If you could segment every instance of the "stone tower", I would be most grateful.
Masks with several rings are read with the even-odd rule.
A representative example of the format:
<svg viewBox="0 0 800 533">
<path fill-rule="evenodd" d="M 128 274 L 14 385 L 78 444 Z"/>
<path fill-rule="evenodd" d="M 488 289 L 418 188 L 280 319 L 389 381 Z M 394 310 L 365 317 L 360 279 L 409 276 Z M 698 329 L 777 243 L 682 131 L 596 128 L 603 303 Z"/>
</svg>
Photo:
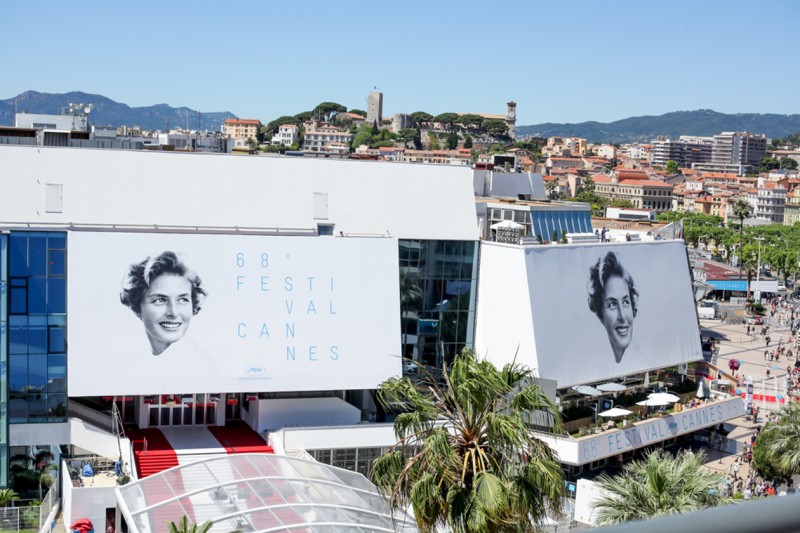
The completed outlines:
<svg viewBox="0 0 800 533">
<path fill-rule="evenodd" d="M 516 104 L 513 100 L 507 103 L 507 112 L 505 121 L 507 125 L 508 129 L 508 134 L 511 139 L 516 139 L 516 131 L 515 127 L 516 121 Z"/>
<path fill-rule="evenodd" d="M 367 113 L 366 122 L 370 125 L 376 124 L 379 129 L 382 125 L 382 104 L 383 96 L 381 92 L 374 91 L 369 93 L 367 101 Z"/>
</svg>

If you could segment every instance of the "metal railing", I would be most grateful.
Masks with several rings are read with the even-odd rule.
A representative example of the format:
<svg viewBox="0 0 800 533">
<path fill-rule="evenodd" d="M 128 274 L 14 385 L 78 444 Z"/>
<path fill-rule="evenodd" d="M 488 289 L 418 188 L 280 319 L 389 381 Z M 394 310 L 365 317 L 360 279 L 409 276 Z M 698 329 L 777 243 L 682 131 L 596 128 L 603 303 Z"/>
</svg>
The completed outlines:
<svg viewBox="0 0 800 533">
<path fill-rule="evenodd" d="M 54 480 L 47 494 L 40 505 L 31 505 L 16 507 L 0 507 L 0 530 L 4 533 L 38 533 L 49 530 L 50 522 L 55 518 L 51 515 L 60 503 L 59 492 L 59 481 L 58 476 L 54 474 Z"/>
<path fill-rule="evenodd" d="M 645 530 L 649 533 L 673 533 L 681 531 L 701 531 L 705 533 L 795 533 L 800 531 L 800 513 L 798 509 L 800 498 L 795 494 L 782 497 L 771 497 L 760 500 L 718 507 L 697 512 L 644 521 L 638 521 L 592 530 L 598 533 L 640 533 Z"/>
</svg>

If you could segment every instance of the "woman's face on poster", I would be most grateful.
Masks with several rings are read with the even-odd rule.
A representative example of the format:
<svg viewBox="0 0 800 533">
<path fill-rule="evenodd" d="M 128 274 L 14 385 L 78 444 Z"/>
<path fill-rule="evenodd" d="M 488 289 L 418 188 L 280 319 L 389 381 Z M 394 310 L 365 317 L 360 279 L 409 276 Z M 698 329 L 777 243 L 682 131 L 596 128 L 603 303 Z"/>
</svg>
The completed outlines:
<svg viewBox="0 0 800 533">
<path fill-rule="evenodd" d="M 189 323 L 193 317 L 192 294 L 192 283 L 182 275 L 167 273 L 161 275 L 154 279 L 146 291 L 142 300 L 140 311 L 140 317 L 143 323 L 154 354 L 159 355 L 169 346 L 183 337 L 188 329 Z"/>
<path fill-rule="evenodd" d="M 603 323 L 616 358 L 617 362 L 620 361 L 624 352 L 630 344 L 632 338 L 634 313 L 632 299 L 629 285 L 621 276 L 610 276 L 605 285 L 603 304 Z"/>
</svg>

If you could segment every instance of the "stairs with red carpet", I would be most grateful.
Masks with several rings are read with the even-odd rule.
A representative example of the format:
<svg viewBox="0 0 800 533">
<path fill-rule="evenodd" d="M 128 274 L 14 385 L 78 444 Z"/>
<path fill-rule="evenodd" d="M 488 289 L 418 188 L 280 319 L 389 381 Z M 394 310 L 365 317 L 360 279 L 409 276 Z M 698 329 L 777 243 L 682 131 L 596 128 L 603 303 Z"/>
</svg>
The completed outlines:
<svg viewBox="0 0 800 533">
<path fill-rule="evenodd" d="M 211 426 L 207 428 L 226 450 L 229 454 L 244 453 L 274 453 L 273 448 L 269 446 L 259 434 L 254 431 L 243 421 L 232 421 L 223 426 Z"/>
<path fill-rule="evenodd" d="M 133 445 L 137 472 L 139 479 L 152 475 L 179 465 L 177 455 L 164 434 L 158 428 L 148 428 L 146 429 L 131 429 L 126 432 Z M 145 438 L 148 446 L 145 452 Z"/>
</svg>

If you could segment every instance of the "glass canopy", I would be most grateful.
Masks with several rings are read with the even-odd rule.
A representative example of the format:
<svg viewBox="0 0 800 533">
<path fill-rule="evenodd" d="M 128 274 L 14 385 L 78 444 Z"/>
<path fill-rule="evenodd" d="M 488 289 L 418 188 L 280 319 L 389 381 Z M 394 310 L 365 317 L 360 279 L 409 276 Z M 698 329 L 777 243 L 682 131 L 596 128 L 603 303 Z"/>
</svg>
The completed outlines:
<svg viewBox="0 0 800 533">
<path fill-rule="evenodd" d="M 214 521 L 209 533 L 248 532 L 330 532 L 417 531 L 413 516 L 396 512 L 393 520 L 387 500 L 379 494 L 375 486 L 362 475 L 306 459 L 270 454 L 238 454 L 205 459 L 186 465 L 179 466 L 117 488 L 117 499 L 131 533 L 159 533 L 168 531 L 167 522 L 177 522 L 184 514 L 191 524 Z"/>
</svg>

